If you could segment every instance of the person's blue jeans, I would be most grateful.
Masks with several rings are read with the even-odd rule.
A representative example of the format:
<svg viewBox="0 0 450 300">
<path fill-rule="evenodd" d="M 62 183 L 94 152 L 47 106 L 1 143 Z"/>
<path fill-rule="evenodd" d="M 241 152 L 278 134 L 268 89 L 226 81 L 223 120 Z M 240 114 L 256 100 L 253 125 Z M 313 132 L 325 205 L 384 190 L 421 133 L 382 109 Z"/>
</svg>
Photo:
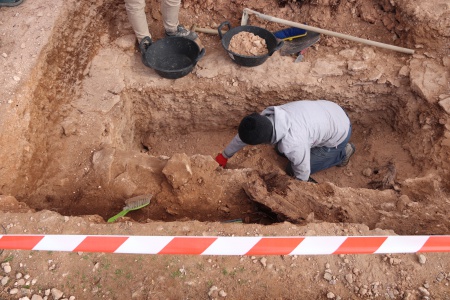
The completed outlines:
<svg viewBox="0 0 450 300">
<path fill-rule="evenodd" d="M 338 165 L 345 159 L 346 155 L 345 148 L 350 139 L 352 131 L 352 125 L 350 125 L 349 132 L 345 140 L 340 144 L 336 147 L 331 148 L 327 147 L 319 147 L 311 148 L 310 161 L 311 175 L 322 170 Z M 286 169 L 286 173 L 291 176 L 294 176 L 293 170 L 290 162 Z M 276 146 L 277 153 L 281 154 L 278 150 Z"/>
<path fill-rule="evenodd" d="M 325 147 L 319 147 L 311 149 L 311 160 L 310 164 L 311 168 L 311 175 L 317 172 L 340 164 L 344 160 L 346 156 L 346 152 L 345 150 L 346 146 L 350 139 L 352 131 L 352 127 L 350 124 L 349 132 L 345 140 L 340 144 L 336 147 L 331 148 Z"/>
</svg>

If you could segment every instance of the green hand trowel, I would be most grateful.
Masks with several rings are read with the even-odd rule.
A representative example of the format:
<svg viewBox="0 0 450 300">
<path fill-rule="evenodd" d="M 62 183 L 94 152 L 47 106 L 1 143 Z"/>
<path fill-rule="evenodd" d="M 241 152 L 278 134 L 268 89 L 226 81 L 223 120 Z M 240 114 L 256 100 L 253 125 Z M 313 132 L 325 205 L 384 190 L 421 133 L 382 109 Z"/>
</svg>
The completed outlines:
<svg viewBox="0 0 450 300">
<path fill-rule="evenodd" d="M 110 218 L 109 218 L 107 222 L 114 222 L 119 218 L 124 216 L 129 212 L 131 211 L 140 209 L 150 204 L 150 201 L 153 195 L 151 194 L 146 194 L 127 199 L 125 202 L 126 205 L 121 212 Z"/>
</svg>

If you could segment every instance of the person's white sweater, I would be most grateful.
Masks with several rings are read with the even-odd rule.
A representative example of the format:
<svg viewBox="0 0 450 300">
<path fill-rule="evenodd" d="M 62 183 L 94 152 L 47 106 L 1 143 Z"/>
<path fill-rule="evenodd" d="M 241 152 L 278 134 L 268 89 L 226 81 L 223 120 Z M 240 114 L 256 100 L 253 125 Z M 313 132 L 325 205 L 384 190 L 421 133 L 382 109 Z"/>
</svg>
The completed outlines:
<svg viewBox="0 0 450 300">
<path fill-rule="evenodd" d="M 301 100 L 278 106 L 271 106 L 265 109 L 261 114 L 269 118 L 273 125 L 273 131 L 271 144 L 278 144 L 278 150 L 285 155 L 290 161 L 296 178 L 307 181 L 311 172 L 310 163 L 310 149 L 316 147 L 321 147 L 325 146 L 330 148 L 335 147 L 344 141 L 349 133 L 350 121 L 346 113 L 340 106 L 333 102 L 325 100 Z M 241 140 L 237 134 L 224 150 L 222 154 L 227 160 L 237 152 L 247 145 Z"/>
</svg>

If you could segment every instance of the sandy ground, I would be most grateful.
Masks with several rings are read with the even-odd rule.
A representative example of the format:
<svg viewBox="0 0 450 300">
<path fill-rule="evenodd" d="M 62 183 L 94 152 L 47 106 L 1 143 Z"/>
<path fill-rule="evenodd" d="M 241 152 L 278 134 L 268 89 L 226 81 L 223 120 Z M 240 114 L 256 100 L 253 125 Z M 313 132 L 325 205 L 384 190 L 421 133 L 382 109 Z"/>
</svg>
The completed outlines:
<svg viewBox="0 0 450 300">
<path fill-rule="evenodd" d="M 239 27 L 243 9 L 247 7 L 276 17 L 413 50 L 415 54 L 406 54 L 322 34 L 318 43 L 307 49 L 301 62 L 295 62 L 297 55 L 283 56 L 278 50 L 260 66 L 248 68 L 235 64 L 222 47 L 219 35 L 198 33 L 206 54 L 188 75 L 175 81 L 162 78 L 155 71 L 143 65 L 122 1 L 62 1 L 54 3 L 27 0 L 15 8 L 0 8 L 0 62 L 2 67 L 0 97 L 0 196 L 1 224 L 6 233 L 68 234 L 275 236 L 287 235 L 422 235 L 449 234 L 449 153 L 450 142 L 449 33 L 450 5 L 445 1 L 296 1 L 184 1 L 180 14 L 181 24 L 203 28 L 217 28 L 224 20 Z M 450 258 L 448 253 L 430 254 L 233 257 L 213 256 L 130 255 L 94 253 L 69 253 L 3 250 L 0 299 L 41 299 L 70 299 L 224 299 L 450 299 Z M 213 159 L 234 136 L 239 120 L 248 113 L 299 99 L 329 99 L 345 107 L 353 123 L 352 141 L 358 149 L 347 168 L 332 168 L 314 175 L 319 184 L 303 183 L 287 177 L 283 170 L 288 162 L 268 146 L 248 146 L 230 159 L 226 169 L 219 168 Z M 152 192 L 151 204 L 112 225 L 104 221 L 121 210 L 125 198 Z M 147 1 L 147 14 L 154 41 L 164 37 L 158 3 Z M 250 16 L 249 23 L 275 32 L 284 26 Z M 230 224 L 222 222 L 238 218 L 244 223 Z M 286 205 L 273 206 L 273 198 Z"/>
</svg>

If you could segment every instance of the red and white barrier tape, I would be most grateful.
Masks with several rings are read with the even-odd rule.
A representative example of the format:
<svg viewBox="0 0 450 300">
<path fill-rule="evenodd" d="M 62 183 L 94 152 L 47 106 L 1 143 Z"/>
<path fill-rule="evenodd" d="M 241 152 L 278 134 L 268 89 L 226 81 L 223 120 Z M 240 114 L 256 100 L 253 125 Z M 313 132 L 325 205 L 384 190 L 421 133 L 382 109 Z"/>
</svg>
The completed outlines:
<svg viewBox="0 0 450 300">
<path fill-rule="evenodd" d="M 83 252 L 95 252 L 141 254 L 176 254 L 199 255 L 317 255 L 340 254 L 374 254 L 432 252 L 450 252 L 450 236 L 312 236 L 256 237 L 182 236 L 148 236 L 86 235 L 12 235 L 0 235 L 0 249 L 21 250 Z"/>
</svg>

